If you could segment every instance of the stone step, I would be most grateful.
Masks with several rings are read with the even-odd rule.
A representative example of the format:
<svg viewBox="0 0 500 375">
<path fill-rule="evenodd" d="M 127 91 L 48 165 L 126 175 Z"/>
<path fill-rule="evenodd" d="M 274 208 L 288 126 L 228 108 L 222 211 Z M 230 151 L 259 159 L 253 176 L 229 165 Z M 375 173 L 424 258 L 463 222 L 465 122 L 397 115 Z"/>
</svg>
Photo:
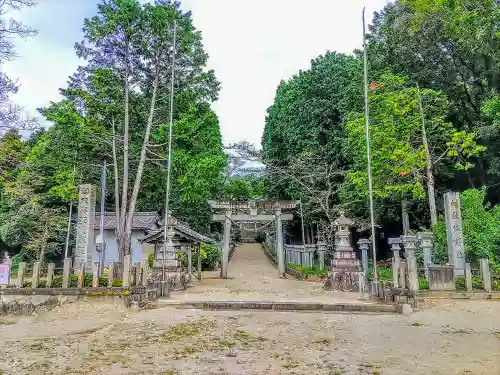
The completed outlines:
<svg viewBox="0 0 500 375">
<path fill-rule="evenodd" d="M 158 301 L 158 307 L 171 307 L 181 309 L 227 310 L 256 310 L 279 311 L 314 311 L 321 312 L 344 313 L 381 314 L 394 314 L 401 313 L 400 309 L 396 305 L 373 303 L 329 303 L 282 301 L 177 301 L 163 298 Z"/>
</svg>

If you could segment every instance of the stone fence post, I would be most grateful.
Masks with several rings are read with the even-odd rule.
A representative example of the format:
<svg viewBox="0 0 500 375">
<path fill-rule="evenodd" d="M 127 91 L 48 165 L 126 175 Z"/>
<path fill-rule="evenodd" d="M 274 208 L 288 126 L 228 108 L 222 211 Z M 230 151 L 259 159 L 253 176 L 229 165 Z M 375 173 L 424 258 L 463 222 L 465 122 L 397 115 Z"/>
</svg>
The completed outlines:
<svg viewBox="0 0 500 375">
<path fill-rule="evenodd" d="M 34 262 L 32 272 L 32 283 L 31 287 L 34 288 L 38 288 L 40 277 L 40 262 Z"/>
<path fill-rule="evenodd" d="M 432 264 L 432 257 L 431 253 L 433 246 L 434 234 L 431 232 L 418 232 L 418 238 L 420 241 L 420 245 L 423 251 L 424 271 L 426 280 L 429 280 L 429 265 Z"/>
<path fill-rule="evenodd" d="M 397 288 L 402 287 L 399 282 L 400 264 L 401 262 L 400 253 L 402 241 L 400 237 L 394 238 L 388 238 L 388 244 L 391 245 L 391 250 L 393 253 L 392 261 L 393 283 L 394 287 Z"/>
<path fill-rule="evenodd" d="M 113 281 L 115 276 L 116 269 L 115 262 L 111 262 L 109 263 L 108 274 L 108 286 L 110 289 L 113 285 Z"/>
<path fill-rule="evenodd" d="M 469 292 L 473 290 L 472 283 L 472 276 L 471 267 L 470 263 L 466 263 L 465 266 L 465 272 L 466 286 L 466 290 L 469 291 Z"/>
<path fill-rule="evenodd" d="M 95 262 L 93 263 L 92 274 L 92 287 L 95 288 L 99 287 L 99 274 L 100 262 Z"/>
<path fill-rule="evenodd" d="M 46 286 L 47 288 L 51 288 L 53 283 L 53 279 L 55 268 L 55 264 L 53 263 L 48 263 L 47 268 L 47 275 Z"/>
<path fill-rule="evenodd" d="M 491 292 L 492 290 L 491 282 L 491 278 L 489 266 L 489 261 L 490 260 L 482 258 L 484 259 L 479 259 L 480 269 L 480 270 L 482 277 L 483 283 L 483 287 L 486 292 Z"/>
<path fill-rule="evenodd" d="M 80 266 L 79 270 L 77 286 L 78 288 L 82 288 L 84 287 L 85 277 L 85 266 L 86 262 L 85 260 L 81 260 L 80 262 Z"/>
<path fill-rule="evenodd" d="M 123 284 L 122 284 L 124 288 L 128 288 L 130 285 L 130 275 L 131 261 L 131 257 L 130 255 L 126 255 L 124 258 L 123 263 L 123 276 L 122 278 Z"/>
<path fill-rule="evenodd" d="M 365 274 L 365 276 L 368 271 L 368 252 L 370 248 L 370 240 L 366 239 L 360 239 L 357 243 L 361 252 L 363 271 Z"/>
<path fill-rule="evenodd" d="M 70 284 L 71 277 L 72 259 L 70 258 L 65 258 L 63 264 L 63 277 L 62 288 L 68 288 Z"/>
<path fill-rule="evenodd" d="M 26 266 L 26 263 L 24 262 L 20 262 L 19 264 L 17 280 L 17 286 L 20 288 L 22 288 L 24 283 L 24 278 Z"/>
<path fill-rule="evenodd" d="M 409 289 L 413 291 L 419 291 L 418 273 L 417 264 L 415 256 L 415 252 L 417 239 L 415 236 L 403 236 L 402 238 L 405 252 L 405 256 L 407 261 L 408 274 L 409 282 Z"/>
</svg>

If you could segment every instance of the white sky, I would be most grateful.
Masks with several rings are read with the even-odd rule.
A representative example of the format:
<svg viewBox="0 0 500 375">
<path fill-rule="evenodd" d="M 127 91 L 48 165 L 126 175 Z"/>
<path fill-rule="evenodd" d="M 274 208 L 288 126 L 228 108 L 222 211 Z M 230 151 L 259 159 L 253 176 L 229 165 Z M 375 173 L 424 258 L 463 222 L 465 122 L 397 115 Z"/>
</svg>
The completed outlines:
<svg viewBox="0 0 500 375">
<path fill-rule="evenodd" d="M 304 0 L 183 0 L 183 8 L 192 10 L 195 26 L 202 31 L 205 47 L 210 57 L 208 67 L 214 69 L 217 77 L 222 83 L 220 98 L 213 106 L 220 120 L 224 144 L 247 140 L 259 146 L 265 121 L 266 110 L 273 102 L 278 83 L 309 67 L 311 59 L 330 50 L 347 53 L 362 45 L 362 30 L 361 13 L 364 5 L 367 10 L 367 22 L 371 20 L 373 11 L 381 10 L 388 0 Z M 22 88 L 12 101 L 24 106 L 29 113 L 34 114 L 38 108 L 60 99 L 58 89 L 65 86 L 67 77 L 73 73 L 79 64 L 73 49 L 74 42 L 80 41 L 83 18 L 95 14 L 98 0 L 39 0 L 40 4 L 34 8 L 22 11 L 16 18 L 39 29 L 39 35 L 34 39 L 19 42 L 17 50 L 20 56 L 16 61 L 4 63 L 0 68 L 13 78 L 18 78 Z"/>
</svg>

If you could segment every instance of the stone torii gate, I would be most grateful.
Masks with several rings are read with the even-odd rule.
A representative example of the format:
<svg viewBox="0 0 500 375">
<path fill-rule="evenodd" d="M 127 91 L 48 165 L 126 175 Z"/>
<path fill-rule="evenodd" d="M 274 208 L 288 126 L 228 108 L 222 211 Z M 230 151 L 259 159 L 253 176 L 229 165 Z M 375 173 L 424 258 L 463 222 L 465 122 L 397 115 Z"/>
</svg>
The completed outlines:
<svg viewBox="0 0 500 375">
<path fill-rule="evenodd" d="M 279 277 L 284 277 L 285 269 L 285 257 L 284 255 L 282 221 L 289 221 L 293 219 L 293 213 L 284 213 L 281 211 L 294 209 L 297 205 L 296 201 L 252 201 L 207 201 L 213 210 L 223 211 L 225 213 L 214 213 L 212 217 L 212 221 L 217 221 L 224 222 L 224 227 L 222 253 L 221 278 L 227 278 L 227 271 L 229 259 L 229 252 L 231 236 L 231 228 L 233 223 L 258 223 L 266 225 L 274 221 L 276 224 L 276 236 L 278 268 Z"/>
</svg>

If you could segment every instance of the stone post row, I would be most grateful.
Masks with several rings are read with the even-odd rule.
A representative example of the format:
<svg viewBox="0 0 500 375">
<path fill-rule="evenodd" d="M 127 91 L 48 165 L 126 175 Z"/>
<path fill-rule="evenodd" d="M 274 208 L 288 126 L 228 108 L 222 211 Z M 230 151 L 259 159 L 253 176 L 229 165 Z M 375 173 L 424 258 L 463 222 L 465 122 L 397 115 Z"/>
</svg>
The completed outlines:
<svg viewBox="0 0 500 375">
<path fill-rule="evenodd" d="M 130 285 L 130 275 L 131 261 L 131 257 L 132 256 L 128 255 L 124 257 L 123 264 L 123 288 L 128 288 Z"/>
<path fill-rule="evenodd" d="M 483 281 L 483 288 L 486 292 L 490 292 L 492 291 L 491 280 L 489 264 L 489 260 L 487 259 L 479 259 L 480 269 Z"/>
</svg>

